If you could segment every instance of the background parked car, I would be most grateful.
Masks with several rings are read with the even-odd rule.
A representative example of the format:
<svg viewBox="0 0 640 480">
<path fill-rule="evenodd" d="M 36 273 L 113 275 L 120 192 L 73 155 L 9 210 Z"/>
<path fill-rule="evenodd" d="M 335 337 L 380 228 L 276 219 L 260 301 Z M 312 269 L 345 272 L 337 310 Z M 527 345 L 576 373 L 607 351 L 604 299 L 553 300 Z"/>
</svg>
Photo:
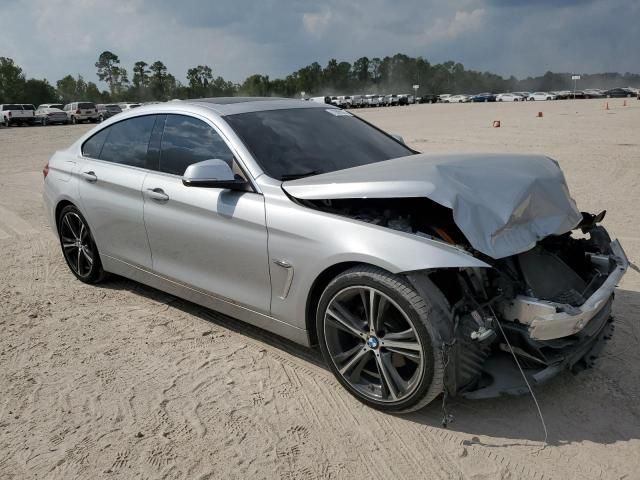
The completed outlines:
<svg viewBox="0 0 640 480">
<path fill-rule="evenodd" d="M 501 102 L 515 102 L 522 101 L 522 97 L 521 96 L 514 93 L 501 93 L 497 95 L 496 96 L 496 101 Z"/>
<path fill-rule="evenodd" d="M 368 94 L 370 95 L 365 95 L 365 102 L 367 106 L 372 107 L 376 107 L 380 105 L 380 96 L 376 94 Z"/>
<path fill-rule="evenodd" d="M 584 90 L 583 90 L 585 98 L 589 99 L 592 98 L 603 98 L 604 94 L 599 90 L 595 89 L 586 89 Z"/>
<path fill-rule="evenodd" d="M 358 108 L 366 106 L 365 102 L 364 101 L 364 97 L 361 95 L 352 95 L 351 98 L 351 107 L 356 108 Z"/>
<path fill-rule="evenodd" d="M 307 100 L 319 103 L 330 104 L 331 104 L 331 97 L 327 96 L 322 96 L 318 97 L 311 97 Z"/>
<path fill-rule="evenodd" d="M 438 99 L 438 96 L 433 94 L 425 94 L 420 97 L 418 97 L 417 102 L 420 103 L 437 103 Z"/>
<path fill-rule="evenodd" d="M 126 111 L 131 110 L 131 109 L 140 107 L 141 105 L 140 103 L 130 102 L 122 102 L 118 104 L 122 111 Z"/>
<path fill-rule="evenodd" d="M 28 125 L 33 125 L 36 123 L 35 112 L 35 106 L 32 104 L 21 104 Z"/>
<path fill-rule="evenodd" d="M 63 109 L 67 115 L 69 121 L 73 124 L 86 121 L 94 123 L 98 121 L 98 111 L 95 104 L 92 102 L 73 102 L 64 106 Z"/>
<path fill-rule="evenodd" d="M 387 106 L 396 106 L 399 104 L 399 100 L 397 95 L 395 94 L 388 94 L 390 95 L 385 95 L 384 100 L 384 105 Z"/>
<path fill-rule="evenodd" d="M 470 101 L 475 102 L 495 102 L 496 100 L 496 95 L 493 94 L 488 92 L 484 92 L 478 94 L 471 97 Z"/>
<path fill-rule="evenodd" d="M 616 88 L 605 91 L 605 96 L 608 98 L 629 98 L 633 96 L 634 96 L 634 92 L 627 88 Z"/>
<path fill-rule="evenodd" d="M 117 114 L 123 112 L 120 106 L 116 104 L 99 104 L 96 105 L 98 112 L 98 121 L 101 122 Z"/>
<path fill-rule="evenodd" d="M 526 99 L 529 101 L 537 101 L 554 100 L 557 98 L 552 94 L 548 92 L 534 92 Z"/>
<path fill-rule="evenodd" d="M 455 95 L 447 97 L 444 101 L 444 103 L 465 103 L 469 102 L 469 96 L 460 94 L 461 95 Z"/>
<path fill-rule="evenodd" d="M 2 124 L 6 127 L 13 125 L 20 125 L 33 124 L 35 117 L 33 110 L 25 110 L 21 104 L 2 104 L 0 107 L 1 118 Z"/>
<path fill-rule="evenodd" d="M 63 104 L 43 104 L 38 106 L 37 110 L 35 112 L 35 116 L 36 122 L 44 126 L 52 124 L 68 124 L 68 119 L 67 115 L 63 110 Z"/>
</svg>

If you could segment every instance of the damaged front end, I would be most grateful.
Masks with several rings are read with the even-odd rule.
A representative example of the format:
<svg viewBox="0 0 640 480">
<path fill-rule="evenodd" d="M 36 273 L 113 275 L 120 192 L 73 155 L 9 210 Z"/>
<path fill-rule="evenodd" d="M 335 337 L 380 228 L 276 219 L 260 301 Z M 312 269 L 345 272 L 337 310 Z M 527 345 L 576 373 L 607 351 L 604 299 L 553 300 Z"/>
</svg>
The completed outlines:
<svg viewBox="0 0 640 480">
<path fill-rule="evenodd" d="M 442 325 L 433 325 L 435 337 L 447 366 L 445 386 L 449 394 L 478 398 L 527 392 L 526 385 L 511 355 L 515 355 L 530 383 L 540 384 L 566 368 L 576 371 L 590 366 L 612 331 L 611 306 L 615 287 L 629 266 L 619 242 L 611 240 L 605 229 L 599 225 L 605 216 L 581 213 L 570 195 L 563 173 L 555 160 L 535 155 L 430 155 L 420 154 L 283 183 L 282 187 L 292 199 L 307 207 L 456 246 L 492 268 L 441 268 L 404 273 L 425 299 L 425 292 L 435 287 L 446 296 L 445 308 L 452 316 Z"/>
<path fill-rule="evenodd" d="M 627 270 L 628 261 L 618 241 L 612 241 L 604 228 L 595 224 L 593 216 L 585 215 L 585 219 L 574 231 L 543 239 L 531 250 L 491 262 L 492 269 L 447 269 L 430 272 L 429 277 L 445 294 L 452 309 L 451 330 L 443 333 L 443 347 L 449 360 L 446 387 L 449 395 L 461 395 L 468 398 L 488 398 L 506 394 L 516 395 L 526 393 L 528 389 L 512 357 L 516 356 L 531 386 L 542 384 L 567 368 L 575 373 L 592 366 L 607 339 L 611 337 L 614 326 L 611 310 L 615 287 Z M 408 275 L 416 285 L 420 283 L 420 276 Z"/>
<path fill-rule="evenodd" d="M 459 291 L 460 297 L 454 305 L 454 313 L 460 326 L 454 334 L 458 345 L 455 372 L 451 372 L 455 383 L 447 387 L 468 398 L 485 398 L 505 394 L 527 393 L 527 388 L 511 356 L 516 355 L 531 385 L 540 385 L 566 368 L 575 373 L 592 366 L 606 340 L 610 338 L 614 327 L 611 310 L 615 287 L 627 270 L 628 261 L 618 241 L 612 241 L 604 228 L 593 223 L 583 223 L 579 227 L 585 235 L 578 239 L 575 231 L 543 239 L 532 250 L 493 262 L 494 269 L 457 272 L 459 279 L 464 285 Z M 478 337 L 478 332 L 495 332 L 495 338 L 485 336 L 485 341 Z"/>
<path fill-rule="evenodd" d="M 445 296 L 451 312 L 449 323 L 434 326 L 447 366 L 444 385 L 449 395 L 460 395 L 470 398 L 485 398 L 508 394 L 522 394 L 528 391 L 520 373 L 512 358 L 515 354 L 530 384 L 538 386 L 565 369 L 575 372 L 590 367 L 614 329 L 611 308 L 615 288 L 628 267 L 628 261 L 618 241 L 612 241 L 604 228 L 598 224 L 604 217 L 604 212 L 597 216 L 582 213 L 583 220 L 570 232 L 546 237 L 529 250 L 499 259 L 493 259 L 474 249 L 454 221 L 451 210 L 425 198 L 402 198 L 398 199 L 349 199 L 301 201 L 306 206 L 387 228 L 455 245 L 481 259 L 493 268 L 451 268 L 405 273 L 418 292 L 435 284 Z"/>
</svg>

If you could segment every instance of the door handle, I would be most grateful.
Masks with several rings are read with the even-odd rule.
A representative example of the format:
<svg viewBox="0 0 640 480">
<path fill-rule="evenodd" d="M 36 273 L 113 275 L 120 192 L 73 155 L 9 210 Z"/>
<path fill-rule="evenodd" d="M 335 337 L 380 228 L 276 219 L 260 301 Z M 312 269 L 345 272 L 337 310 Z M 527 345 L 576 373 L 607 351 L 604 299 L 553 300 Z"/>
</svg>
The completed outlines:
<svg viewBox="0 0 640 480">
<path fill-rule="evenodd" d="M 160 188 L 148 188 L 147 191 L 147 195 L 154 200 L 161 202 L 165 202 L 169 200 L 169 196 Z"/>
<path fill-rule="evenodd" d="M 86 172 L 82 172 L 82 176 L 86 181 L 90 183 L 94 183 L 97 181 L 97 177 L 95 173 L 93 171 L 90 171 Z"/>
</svg>

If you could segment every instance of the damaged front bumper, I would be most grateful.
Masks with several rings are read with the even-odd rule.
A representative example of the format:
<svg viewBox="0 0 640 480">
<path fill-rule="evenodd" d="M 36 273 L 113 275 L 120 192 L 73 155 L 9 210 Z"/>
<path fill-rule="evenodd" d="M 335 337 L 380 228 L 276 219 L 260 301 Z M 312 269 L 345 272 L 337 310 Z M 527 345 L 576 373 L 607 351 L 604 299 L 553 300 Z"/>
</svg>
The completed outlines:
<svg viewBox="0 0 640 480">
<path fill-rule="evenodd" d="M 615 265 L 602 285 L 579 307 L 573 307 L 569 305 L 522 296 L 518 296 L 511 301 L 505 303 L 502 310 L 503 318 L 508 321 L 516 321 L 529 326 L 529 334 L 533 340 L 547 340 L 570 336 L 583 330 L 601 310 L 612 294 L 615 288 L 628 268 L 629 263 L 624 251 L 616 239 L 611 244 L 612 255 L 608 257 L 615 262 Z M 604 263 L 599 259 L 593 259 L 593 263 Z M 604 264 L 602 268 L 608 268 L 608 264 Z"/>
<path fill-rule="evenodd" d="M 615 288 L 628 268 L 629 262 L 618 240 L 611 241 L 606 255 L 592 254 L 590 260 L 593 266 L 601 271 L 603 282 L 579 307 L 520 295 L 510 300 L 499 302 L 495 305 L 508 342 L 501 336 L 495 340 L 484 358 L 478 380 L 458 390 L 457 394 L 470 399 L 490 398 L 503 395 L 519 395 L 528 393 L 528 388 L 513 358 L 515 354 L 529 383 L 533 387 L 543 384 L 564 370 L 570 370 L 575 373 L 592 366 L 614 330 L 614 320 L 611 314 Z M 481 346 L 472 347 L 467 340 L 465 348 L 459 349 L 457 373 L 460 377 L 460 366 L 469 366 L 475 352 L 476 358 L 483 351 Z"/>
<path fill-rule="evenodd" d="M 590 321 L 588 325 L 572 338 L 571 344 L 559 345 L 554 358 L 546 365 L 541 364 L 522 356 L 520 351 L 516 348 L 518 359 L 529 382 L 532 387 L 540 386 L 563 371 L 570 370 L 575 373 L 593 366 L 594 362 L 604 347 L 605 341 L 611 338 L 614 330 L 614 320 L 611 315 L 612 295 L 606 302 Z M 507 348 L 501 347 L 502 351 L 488 358 L 483 366 L 482 377 L 474 390 L 460 393 L 464 398 L 473 399 L 481 399 L 492 398 L 504 395 L 522 395 L 528 393 L 528 388 L 510 353 Z M 550 353 L 554 351 L 553 347 L 546 347 Z"/>
</svg>

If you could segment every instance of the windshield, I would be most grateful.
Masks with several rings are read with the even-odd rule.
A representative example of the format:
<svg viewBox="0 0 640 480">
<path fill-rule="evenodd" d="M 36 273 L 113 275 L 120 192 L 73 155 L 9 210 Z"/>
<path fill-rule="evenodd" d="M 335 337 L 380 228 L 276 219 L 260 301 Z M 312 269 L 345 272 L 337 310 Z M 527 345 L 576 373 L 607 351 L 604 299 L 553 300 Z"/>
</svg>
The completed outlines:
<svg viewBox="0 0 640 480">
<path fill-rule="evenodd" d="M 245 113 L 225 116 L 225 119 L 243 141 L 265 173 L 275 179 L 284 180 L 349 168 L 413 154 L 413 151 L 386 134 L 349 113 L 338 109 L 310 108 L 299 108 Z"/>
</svg>

